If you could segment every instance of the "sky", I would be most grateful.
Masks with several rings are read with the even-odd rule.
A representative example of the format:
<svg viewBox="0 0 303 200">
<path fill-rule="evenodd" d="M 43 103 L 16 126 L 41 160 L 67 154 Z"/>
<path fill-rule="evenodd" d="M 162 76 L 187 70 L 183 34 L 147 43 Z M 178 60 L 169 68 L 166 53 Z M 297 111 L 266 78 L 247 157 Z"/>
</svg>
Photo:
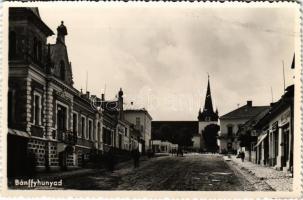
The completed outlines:
<svg viewBox="0 0 303 200">
<path fill-rule="evenodd" d="M 86 73 L 88 78 L 87 90 L 98 96 L 105 92 L 106 99 L 114 99 L 119 89 L 123 89 L 126 109 L 133 102 L 136 108 L 145 107 L 155 120 L 197 120 L 198 110 L 203 107 L 207 86 L 207 78 L 209 73 L 214 109 L 218 108 L 220 116 L 245 104 L 247 100 L 252 100 L 254 105 L 267 105 L 272 101 L 271 88 L 273 92 L 273 100 L 277 101 L 283 93 L 283 64 L 284 60 L 286 86 L 293 83 L 293 73 L 290 67 L 295 50 L 294 42 L 299 36 L 295 29 L 294 18 L 294 10 L 290 8 L 253 8 L 191 7 L 131 7 L 56 7 L 39 7 L 40 17 L 56 34 L 56 29 L 63 20 L 68 32 L 66 39 L 69 58 L 72 63 L 74 88 L 86 90 Z M 57 36 L 51 36 L 48 41 L 54 43 Z"/>
</svg>

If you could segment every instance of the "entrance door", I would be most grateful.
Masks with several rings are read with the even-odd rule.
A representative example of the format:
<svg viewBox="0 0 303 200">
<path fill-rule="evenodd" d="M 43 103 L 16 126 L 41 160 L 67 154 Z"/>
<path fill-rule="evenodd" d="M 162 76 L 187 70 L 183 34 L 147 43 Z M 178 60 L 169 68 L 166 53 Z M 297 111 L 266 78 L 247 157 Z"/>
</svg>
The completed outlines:
<svg viewBox="0 0 303 200">
<path fill-rule="evenodd" d="M 57 105 L 57 134 L 58 140 L 64 141 L 65 139 L 65 134 L 64 136 L 67 127 L 66 124 L 67 121 L 66 108 L 60 105 Z M 66 170 L 67 162 L 67 155 L 65 151 L 65 150 L 59 153 L 59 166 L 60 166 L 62 170 Z"/>
<path fill-rule="evenodd" d="M 122 136 L 123 135 L 119 134 L 119 139 L 118 137 L 119 141 L 119 149 L 122 149 Z"/>
<path fill-rule="evenodd" d="M 269 164 L 268 160 L 269 162 L 269 143 L 268 139 L 269 141 L 269 136 L 268 136 L 264 139 L 263 144 L 264 142 L 264 165 L 268 165 Z"/>
<path fill-rule="evenodd" d="M 67 154 L 65 150 L 59 153 L 59 165 L 62 170 L 66 170 L 67 168 Z"/>
<path fill-rule="evenodd" d="M 284 154 L 283 167 L 285 167 L 287 162 L 289 159 L 289 133 L 288 128 L 284 128 L 286 129 L 282 129 L 283 133 L 284 146 L 283 147 Z"/>
</svg>

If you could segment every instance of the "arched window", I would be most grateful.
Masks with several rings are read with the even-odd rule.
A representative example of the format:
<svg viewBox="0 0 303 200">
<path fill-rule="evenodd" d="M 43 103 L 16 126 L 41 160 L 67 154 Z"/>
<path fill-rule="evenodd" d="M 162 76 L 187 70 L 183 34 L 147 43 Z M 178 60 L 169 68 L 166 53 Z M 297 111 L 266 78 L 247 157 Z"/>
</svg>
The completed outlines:
<svg viewBox="0 0 303 200">
<path fill-rule="evenodd" d="M 65 81 L 65 75 L 66 71 L 65 64 L 63 60 L 61 60 L 60 63 L 60 74 L 59 75 L 61 80 Z"/>
<path fill-rule="evenodd" d="M 14 31 L 10 31 L 9 36 L 9 58 L 11 59 L 15 57 L 16 55 L 16 33 Z"/>
</svg>

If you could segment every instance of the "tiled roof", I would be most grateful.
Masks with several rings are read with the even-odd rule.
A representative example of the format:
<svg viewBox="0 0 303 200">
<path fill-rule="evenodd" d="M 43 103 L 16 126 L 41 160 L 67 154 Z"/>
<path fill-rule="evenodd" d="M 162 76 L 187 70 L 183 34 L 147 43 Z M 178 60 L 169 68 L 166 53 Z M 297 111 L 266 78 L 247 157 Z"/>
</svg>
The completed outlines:
<svg viewBox="0 0 303 200">
<path fill-rule="evenodd" d="M 285 91 L 286 91 L 284 95 L 282 95 L 281 99 L 275 103 L 274 103 L 270 109 L 263 118 L 259 120 L 255 127 L 258 128 L 260 128 L 265 125 L 272 119 L 282 112 L 284 110 L 290 106 L 291 106 L 291 108 L 294 103 L 294 85 L 291 85 L 287 87 Z"/>
<path fill-rule="evenodd" d="M 250 119 L 250 120 L 243 124 L 242 126 L 239 130 L 240 133 L 243 129 L 246 129 L 251 128 L 255 125 L 269 112 L 270 108 L 270 106 L 268 106 L 264 108 L 263 111 L 261 111 L 256 115 Z"/>
<path fill-rule="evenodd" d="M 247 118 L 251 118 L 257 115 L 265 109 L 269 108 L 267 107 L 269 106 L 253 106 L 245 105 L 232 111 L 220 117 L 220 120 L 225 119 L 236 119 Z"/>
</svg>

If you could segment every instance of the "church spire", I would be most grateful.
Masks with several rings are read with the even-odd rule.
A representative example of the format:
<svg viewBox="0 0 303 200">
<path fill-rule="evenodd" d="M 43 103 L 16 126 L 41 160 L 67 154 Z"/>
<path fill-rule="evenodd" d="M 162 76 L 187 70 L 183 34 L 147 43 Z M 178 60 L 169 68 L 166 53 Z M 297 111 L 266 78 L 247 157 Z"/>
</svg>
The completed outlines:
<svg viewBox="0 0 303 200">
<path fill-rule="evenodd" d="M 211 93 L 210 87 L 209 74 L 208 76 L 208 80 L 207 91 L 205 99 L 204 107 L 203 111 L 213 113 L 214 111 L 213 112 L 213 107 Z"/>
<path fill-rule="evenodd" d="M 209 74 L 208 76 L 208 82 L 206 95 L 205 100 L 204 106 L 202 112 L 200 110 L 198 118 L 199 120 L 200 121 L 217 121 L 218 119 L 218 113 L 214 112 L 213 107 L 211 94 L 210 83 Z"/>
</svg>

